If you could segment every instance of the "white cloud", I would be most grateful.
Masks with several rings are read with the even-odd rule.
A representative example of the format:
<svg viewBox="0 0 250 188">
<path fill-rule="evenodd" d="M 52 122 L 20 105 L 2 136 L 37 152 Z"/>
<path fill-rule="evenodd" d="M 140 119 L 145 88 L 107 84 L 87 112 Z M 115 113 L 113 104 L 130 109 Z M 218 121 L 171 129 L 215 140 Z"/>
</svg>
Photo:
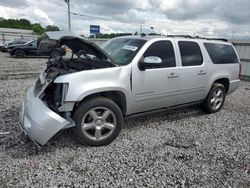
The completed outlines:
<svg viewBox="0 0 250 188">
<path fill-rule="evenodd" d="M 40 9 L 36 7 L 34 7 L 33 10 L 34 15 L 38 17 L 40 21 L 41 19 L 44 24 L 48 24 L 51 25 L 55 23 L 49 18 L 49 17 L 47 13 Z"/>
<path fill-rule="evenodd" d="M 195 34 L 211 36 L 229 37 L 235 29 L 236 36 L 246 36 L 250 28 L 249 20 L 250 14 L 249 8 L 250 4 L 250 0 L 238 0 L 237 2 L 233 0 L 222 0 L 218 1 L 214 0 L 130 0 L 124 0 L 120 1 L 116 0 L 71 0 L 71 11 L 76 13 L 98 17 L 107 19 L 99 19 L 91 17 L 84 17 L 71 15 L 73 32 L 89 35 L 89 24 L 100 24 L 102 32 L 131 32 L 140 31 L 140 25 L 143 24 L 143 31 L 148 33 L 152 31 L 151 26 L 155 27 L 154 32 L 160 32 L 164 34 Z M 66 3 L 62 0 L 45 0 L 39 1 L 29 0 L 13 1 L 1 0 L 0 7 L 0 16 L 7 18 L 26 18 L 34 22 L 38 22 L 45 26 L 49 24 L 53 24 L 57 25 L 64 30 L 68 30 L 67 11 Z"/>
</svg>

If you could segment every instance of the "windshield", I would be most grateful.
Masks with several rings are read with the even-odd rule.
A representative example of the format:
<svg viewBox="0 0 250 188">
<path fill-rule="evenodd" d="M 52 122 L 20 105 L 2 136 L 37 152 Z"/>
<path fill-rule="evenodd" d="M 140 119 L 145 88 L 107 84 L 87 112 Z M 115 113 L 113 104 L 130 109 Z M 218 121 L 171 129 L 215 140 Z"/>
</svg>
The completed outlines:
<svg viewBox="0 0 250 188">
<path fill-rule="evenodd" d="M 116 38 L 109 41 L 102 47 L 112 58 L 114 60 L 116 64 L 120 65 L 124 65 L 129 64 L 137 53 L 145 43 L 146 41 L 142 39 L 121 38 Z"/>
</svg>

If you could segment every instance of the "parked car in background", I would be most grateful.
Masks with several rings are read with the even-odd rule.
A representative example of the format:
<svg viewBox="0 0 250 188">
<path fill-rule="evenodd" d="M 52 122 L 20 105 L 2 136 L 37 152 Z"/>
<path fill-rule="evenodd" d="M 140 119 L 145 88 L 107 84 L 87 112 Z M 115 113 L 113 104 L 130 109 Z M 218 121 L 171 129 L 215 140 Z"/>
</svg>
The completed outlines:
<svg viewBox="0 0 250 188">
<path fill-rule="evenodd" d="M 223 106 L 227 95 L 235 91 L 240 86 L 240 66 L 239 59 L 233 45 L 225 40 L 174 36 L 164 37 L 118 37 L 109 41 L 101 48 L 95 44 L 81 37 L 68 35 L 59 37 L 53 36 L 59 39 L 56 45 L 66 45 L 73 51 L 71 56 L 48 60 L 47 67 L 37 80 L 36 84 L 29 90 L 22 106 L 21 117 L 21 126 L 25 133 L 38 145 L 43 145 L 61 129 L 73 127 L 77 138 L 81 143 L 93 146 L 102 146 L 110 143 L 119 135 L 124 123 L 124 117 L 141 113 L 155 112 L 164 109 L 171 109 L 191 105 L 200 104 L 203 110 L 208 113 L 218 112 Z"/>
<path fill-rule="evenodd" d="M 56 48 L 51 49 L 42 53 L 37 53 L 37 48 L 38 50 L 37 44 L 37 40 L 32 40 L 34 41 L 25 42 L 27 43 L 21 44 L 9 45 L 8 47 L 8 51 L 11 56 L 14 56 L 20 58 L 27 56 L 49 56 L 53 58 L 57 58 L 66 53 L 66 49 L 64 47 Z"/>
<path fill-rule="evenodd" d="M 0 44 L 0 51 L 3 52 L 4 45 L 2 44 Z"/>
<path fill-rule="evenodd" d="M 13 45 L 24 44 L 28 42 L 29 41 L 22 39 L 18 39 L 20 40 L 15 40 L 5 43 L 2 47 L 1 49 L 0 47 L 0 51 L 3 52 L 8 52 L 8 47 Z"/>
</svg>

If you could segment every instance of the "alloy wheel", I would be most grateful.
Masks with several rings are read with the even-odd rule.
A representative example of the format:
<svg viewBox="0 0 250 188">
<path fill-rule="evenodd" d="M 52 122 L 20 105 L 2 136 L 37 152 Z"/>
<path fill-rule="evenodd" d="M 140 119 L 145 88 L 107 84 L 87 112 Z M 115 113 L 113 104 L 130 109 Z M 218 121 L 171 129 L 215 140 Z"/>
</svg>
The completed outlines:
<svg viewBox="0 0 250 188">
<path fill-rule="evenodd" d="M 223 102 L 224 96 L 223 90 L 219 88 L 218 88 L 216 89 L 215 89 L 213 93 L 210 101 L 212 109 L 215 110 L 219 109 Z"/>
<path fill-rule="evenodd" d="M 116 118 L 113 112 L 109 109 L 105 107 L 97 107 L 88 111 L 84 116 L 82 122 L 82 130 L 84 135 L 90 139 L 93 140 L 99 141 L 105 139 L 111 135 L 114 130 L 116 126 Z"/>
</svg>

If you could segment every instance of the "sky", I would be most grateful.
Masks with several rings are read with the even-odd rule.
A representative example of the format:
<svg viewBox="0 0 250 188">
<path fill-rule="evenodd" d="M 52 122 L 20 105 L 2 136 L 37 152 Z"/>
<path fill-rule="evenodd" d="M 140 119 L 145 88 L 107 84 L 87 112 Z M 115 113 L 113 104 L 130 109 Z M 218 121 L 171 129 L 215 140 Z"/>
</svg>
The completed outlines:
<svg viewBox="0 0 250 188">
<path fill-rule="evenodd" d="M 87 16 L 83 16 L 71 15 L 72 32 L 89 36 L 89 25 L 100 25 L 102 33 L 122 32 L 131 33 L 140 32 L 141 25 L 144 33 L 154 32 L 164 34 L 178 34 L 197 35 L 207 37 L 242 38 L 250 38 L 250 0 L 70 0 L 71 12 Z M 68 31 L 68 24 L 67 5 L 64 0 L 0 0 L 0 17 L 9 18 L 24 18 L 29 19 L 32 23 L 37 22 L 45 26 L 51 24 L 59 26 L 61 30 Z"/>
</svg>

